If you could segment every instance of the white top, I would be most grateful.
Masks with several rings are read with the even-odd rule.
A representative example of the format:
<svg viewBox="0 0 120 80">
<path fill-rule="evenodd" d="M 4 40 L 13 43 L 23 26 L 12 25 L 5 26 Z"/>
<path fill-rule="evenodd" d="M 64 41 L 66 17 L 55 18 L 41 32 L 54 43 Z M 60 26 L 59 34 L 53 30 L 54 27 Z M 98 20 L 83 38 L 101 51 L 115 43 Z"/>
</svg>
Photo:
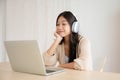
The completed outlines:
<svg viewBox="0 0 120 80">
<path fill-rule="evenodd" d="M 79 41 L 77 50 L 78 54 L 76 54 L 76 59 L 74 59 L 74 69 L 80 70 L 91 71 L 92 69 L 92 61 L 91 50 L 90 41 L 86 38 L 82 36 L 82 38 L 80 35 L 79 40 L 81 41 Z M 48 55 L 47 51 L 43 54 L 46 67 L 47 66 L 56 66 L 57 62 L 59 62 L 59 64 L 65 64 L 66 63 L 65 52 L 64 47 L 64 43 L 62 44 L 57 46 L 57 47 L 54 53 L 55 55 L 52 56 Z"/>
<path fill-rule="evenodd" d="M 65 63 L 68 63 L 69 61 L 69 57 L 67 56 L 65 56 Z"/>
</svg>

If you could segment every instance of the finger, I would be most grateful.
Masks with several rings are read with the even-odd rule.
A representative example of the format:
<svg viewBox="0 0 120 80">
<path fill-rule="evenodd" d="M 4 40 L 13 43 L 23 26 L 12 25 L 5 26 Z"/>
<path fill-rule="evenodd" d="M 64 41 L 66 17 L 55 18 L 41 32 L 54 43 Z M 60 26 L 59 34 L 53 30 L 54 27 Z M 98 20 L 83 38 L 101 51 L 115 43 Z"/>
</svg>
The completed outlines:
<svg viewBox="0 0 120 80">
<path fill-rule="evenodd" d="M 55 36 L 58 37 L 59 37 L 59 34 L 58 33 L 54 33 Z"/>
</svg>

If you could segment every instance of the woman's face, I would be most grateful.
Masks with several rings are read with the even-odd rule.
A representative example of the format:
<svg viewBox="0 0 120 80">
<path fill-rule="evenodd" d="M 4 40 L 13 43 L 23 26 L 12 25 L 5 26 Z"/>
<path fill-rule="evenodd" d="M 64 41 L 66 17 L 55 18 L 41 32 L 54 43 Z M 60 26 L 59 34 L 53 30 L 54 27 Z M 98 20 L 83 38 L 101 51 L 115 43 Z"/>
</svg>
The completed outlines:
<svg viewBox="0 0 120 80">
<path fill-rule="evenodd" d="M 62 37 L 68 36 L 71 32 L 69 23 L 67 21 L 62 15 L 61 17 L 59 17 L 56 28 L 56 32 Z"/>
</svg>

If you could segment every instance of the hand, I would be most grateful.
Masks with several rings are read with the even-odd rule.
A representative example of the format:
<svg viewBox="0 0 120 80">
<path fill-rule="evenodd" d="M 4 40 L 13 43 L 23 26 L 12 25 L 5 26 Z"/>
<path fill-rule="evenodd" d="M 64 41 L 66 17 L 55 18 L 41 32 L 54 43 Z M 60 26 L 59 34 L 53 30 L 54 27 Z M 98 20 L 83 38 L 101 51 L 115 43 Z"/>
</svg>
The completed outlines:
<svg viewBox="0 0 120 80">
<path fill-rule="evenodd" d="M 64 37 L 62 37 L 56 32 L 55 31 L 54 36 L 57 38 L 55 39 L 59 44 L 63 38 Z"/>
<path fill-rule="evenodd" d="M 67 68 L 72 69 L 74 69 L 74 62 L 72 62 L 68 63 L 59 65 L 59 67 Z"/>
</svg>

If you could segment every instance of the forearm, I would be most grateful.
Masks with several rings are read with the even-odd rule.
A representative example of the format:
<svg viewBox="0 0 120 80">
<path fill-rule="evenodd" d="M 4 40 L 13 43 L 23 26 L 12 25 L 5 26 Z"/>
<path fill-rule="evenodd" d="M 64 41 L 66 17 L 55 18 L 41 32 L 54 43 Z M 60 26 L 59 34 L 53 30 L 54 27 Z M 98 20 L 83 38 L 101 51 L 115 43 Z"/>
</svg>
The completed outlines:
<svg viewBox="0 0 120 80">
<path fill-rule="evenodd" d="M 48 50 L 47 53 L 50 55 L 54 55 L 54 52 L 57 47 L 61 41 L 62 39 L 62 38 L 59 34 L 55 32 L 54 34 L 56 38 L 52 45 L 51 46 Z"/>
<path fill-rule="evenodd" d="M 53 55 L 55 50 L 59 44 L 59 43 L 56 39 L 48 50 L 47 52 L 49 55 Z"/>
</svg>

